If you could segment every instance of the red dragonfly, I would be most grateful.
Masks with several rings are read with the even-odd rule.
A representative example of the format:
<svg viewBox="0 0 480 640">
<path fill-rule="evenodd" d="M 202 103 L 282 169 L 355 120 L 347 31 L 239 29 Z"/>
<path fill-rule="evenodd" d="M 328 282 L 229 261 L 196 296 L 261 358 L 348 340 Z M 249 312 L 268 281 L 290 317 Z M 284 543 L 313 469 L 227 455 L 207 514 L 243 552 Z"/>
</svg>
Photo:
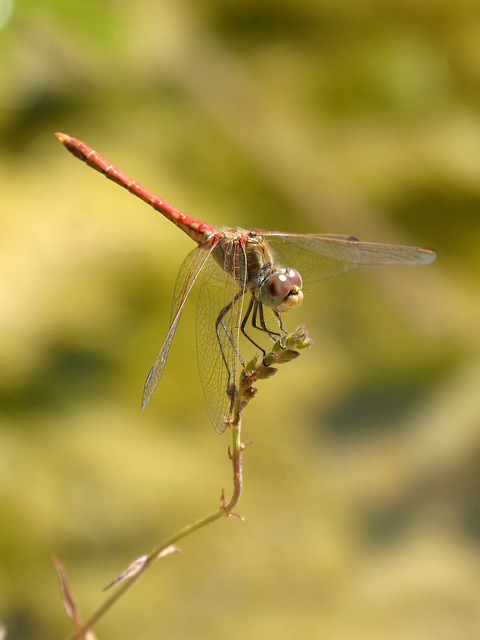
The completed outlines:
<svg viewBox="0 0 480 640">
<path fill-rule="evenodd" d="M 231 419 L 237 391 L 238 366 L 245 366 L 239 350 L 240 333 L 264 353 L 263 349 L 247 331 L 247 323 L 255 330 L 265 333 L 274 341 L 285 332 L 280 313 L 301 305 L 303 298 L 303 285 L 337 275 L 365 264 L 391 264 L 414 265 L 431 263 L 436 257 L 435 251 L 410 246 L 390 245 L 361 242 L 357 238 L 332 235 L 305 235 L 252 229 L 228 228 L 219 230 L 178 210 L 131 178 L 82 141 L 61 133 L 55 134 L 69 152 L 154 208 L 190 236 L 198 245 L 183 261 L 176 281 L 169 328 L 162 347 L 147 377 L 143 391 L 142 410 L 146 407 L 161 378 L 170 348 L 184 305 L 198 277 L 203 274 L 197 312 L 197 355 L 199 372 L 209 416 L 217 432 L 222 434 Z M 275 331 L 267 322 L 266 311 L 275 318 Z"/>
</svg>

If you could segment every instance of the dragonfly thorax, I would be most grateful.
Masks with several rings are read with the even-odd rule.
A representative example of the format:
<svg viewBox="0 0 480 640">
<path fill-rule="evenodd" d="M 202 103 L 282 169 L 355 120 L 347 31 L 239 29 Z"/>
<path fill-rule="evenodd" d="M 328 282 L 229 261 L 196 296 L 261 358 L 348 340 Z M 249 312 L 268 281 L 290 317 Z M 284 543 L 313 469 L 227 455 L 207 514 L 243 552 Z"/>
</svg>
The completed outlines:
<svg viewBox="0 0 480 640">
<path fill-rule="evenodd" d="M 298 271 L 292 268 L 283 268 L 281 269 L 273 269 L 268 273 L 259 287 L 258 298 L 259 302 L 273 309 L 278 312 L 283 312 L 298 306 L 302 303 L 304 295 L 302 290 L 303 284 L 301 276 Z"/>
</svg>

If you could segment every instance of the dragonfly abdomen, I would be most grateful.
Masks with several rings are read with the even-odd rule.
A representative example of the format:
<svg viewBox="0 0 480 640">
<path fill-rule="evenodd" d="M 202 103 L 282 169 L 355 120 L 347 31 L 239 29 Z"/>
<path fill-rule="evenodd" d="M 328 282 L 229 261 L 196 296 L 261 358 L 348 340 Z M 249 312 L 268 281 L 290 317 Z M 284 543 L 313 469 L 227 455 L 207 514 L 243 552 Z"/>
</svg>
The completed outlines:
<svg viewBox="0 0 480 640">
<path fill-rule="evenodd" d="M 130 177 L 85 143 L 77 139 L 62 133 L 54 134 L 71 154 L 104 175 L 108 179 L 121 186 L 154 208 L 183 231 L 198 244 L 203 244 L 210 236 L 216 232 L 213 227 L 182 212 L 161 198 L 157 196 L 138 182 Z"/>
</svg>

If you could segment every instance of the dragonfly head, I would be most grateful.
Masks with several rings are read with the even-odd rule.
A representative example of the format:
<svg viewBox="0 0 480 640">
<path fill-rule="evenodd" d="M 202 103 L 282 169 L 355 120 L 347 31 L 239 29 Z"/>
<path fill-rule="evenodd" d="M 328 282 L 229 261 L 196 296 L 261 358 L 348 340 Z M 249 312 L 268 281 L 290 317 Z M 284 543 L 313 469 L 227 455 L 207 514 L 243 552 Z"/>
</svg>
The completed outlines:
<svg viewBox="0 0 480 640">
<path fill-rule="evenodd" d="M 304 295 L 302 290 L 303 282 L 299 272 L 292 268 L 285 268 L 272 271 L 265 279 L 261 286 L 259 294 L 259 301 L 263 304 L 279 312 L 286 311 L 300 305 L 303 300 Z"/>
</svg>

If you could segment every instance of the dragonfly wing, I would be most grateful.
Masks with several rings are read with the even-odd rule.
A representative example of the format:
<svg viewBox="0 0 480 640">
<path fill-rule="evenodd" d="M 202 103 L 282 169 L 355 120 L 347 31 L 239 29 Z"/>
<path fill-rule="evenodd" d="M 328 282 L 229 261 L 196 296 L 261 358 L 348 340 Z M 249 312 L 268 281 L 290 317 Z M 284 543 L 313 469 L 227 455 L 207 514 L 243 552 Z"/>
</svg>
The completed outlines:
<svg viewBox="0 0 480 640">
<path fill-rule="evenodd" d="M 435 252 L 428 249 L 403 245 L 392 245 L 362 242 L 352 237 L 328 235 L 306 235 L 268 232 L 264 235 L 275 256 L 282 266 L 293 267 L 300 272 L 305 282 L 312 282 L 331 277 L 355 268 L 360 265 L 386 264 L 409 265 L 428 264 L 436 258 Z"/>
<path fill-rule="evenodd" d="M 166 362 L 172 341 L 184 306 L 194 284 L 208 259 L 215 245 L 213 244 L 209 247 L 198 247 L 188 254 L 181 266 L 177 277 L 175 287 L 171 313 L 170 324 L 167 334 L 161 349 L 147 377 L 144 388 L 141 407 L 144 410 L 160 381 Z"/>
<path fill-rule="evenodd" d="M 207 411 L 215 429 L 220 435 L 224 431 L 232 414 L 238 380 L 238 373 L 240 361 L 238 348 L 240 327 L 242 318 L 244 286 L 241 286 L 212 259 L 204 268 L 197 309 L 197 358 L 199 374 L 203 389 Z M 237 242 L 232 251 L 244 251 L 243 246 Z M 216 327 L 221 314 L 226 308 L 226 311 L 218 324 L 218 334 Z"/>
</svg>

